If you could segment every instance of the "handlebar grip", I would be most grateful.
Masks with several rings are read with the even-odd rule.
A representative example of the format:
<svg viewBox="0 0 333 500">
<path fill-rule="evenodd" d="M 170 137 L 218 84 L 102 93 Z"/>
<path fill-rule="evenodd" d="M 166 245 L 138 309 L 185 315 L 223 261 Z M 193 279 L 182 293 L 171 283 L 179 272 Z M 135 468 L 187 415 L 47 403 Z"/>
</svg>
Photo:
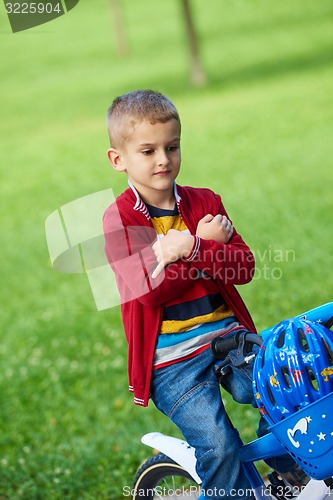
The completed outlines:
<svg viewBox="0 0 333 500">
<path fill-rule="evenodd" d="M 211 350 L 213 355 L 216 356 L 226 353 L 226 354 L 230 351 L 237 348 L 238 346 L 239 335 L 237 333 L 235 336 L 228 338 L 224 338 L 218 337 L 212 340 L 211 345 Z"/>
<path fill-rule="evenodd" d="M 226 354 L 230 351 L 239 348 L 239 339 L 241 332 L 238 332 L 235 336 L 228 338 L 224 338 L 218 337 L 212 340 L 211 345 L 211 351 L 214 356 L 218 357 L 222 354 Z M 263 339 L 257 334 L 250 333 L 246 333 L 245 338 L 246 343 L 251 344 L 262 345 Z"/>
</svg>

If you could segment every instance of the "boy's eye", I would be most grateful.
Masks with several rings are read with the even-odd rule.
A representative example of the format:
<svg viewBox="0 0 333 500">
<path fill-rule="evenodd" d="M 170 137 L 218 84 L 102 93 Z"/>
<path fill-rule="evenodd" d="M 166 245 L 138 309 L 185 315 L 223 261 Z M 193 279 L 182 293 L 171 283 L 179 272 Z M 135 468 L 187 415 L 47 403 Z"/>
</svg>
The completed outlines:
<svg viewBox="0 0 333 500">
<path fill-rule="evenodd" d="M 147 156 L 152 155 L 154 152 L 154 150 L 150 149 L 146 149 L 148 150 L 143 150 L 142 153 Z"/>
<path fill-rule="evenodd" d="M 173 145 L 175 146 L 170 146 L 166 149 L 169 151 L 174 152 L 172 151 L 177 151 L 179 148 L 179 146 L 177 145 Z"/>
</svg>

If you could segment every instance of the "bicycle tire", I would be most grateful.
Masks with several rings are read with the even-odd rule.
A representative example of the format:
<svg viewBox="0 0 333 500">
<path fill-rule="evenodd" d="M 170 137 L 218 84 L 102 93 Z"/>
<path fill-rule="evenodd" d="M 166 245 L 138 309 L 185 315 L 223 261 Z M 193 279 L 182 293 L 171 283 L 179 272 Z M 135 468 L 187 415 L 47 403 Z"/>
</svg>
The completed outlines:
<svg viewBox="0 0 333 500">
<path fill-rule="evenodd" d="M 141 465 L 134 480 L 133 493 L 133 500 L 137 500 L 142 498 L 149 500 L 161 499 L 166 497 L 171 500 L 174 498 L 180 498 L 180 495 L 186 495 L 190 498 L 198 498 L 200 494 L 200 488 L 198 484 L 184 468 L 162 453 L 160 453 L 148 459 L 148 460 Z M 193 493 L 192 497 L 187 495 Z"/>
</svg>

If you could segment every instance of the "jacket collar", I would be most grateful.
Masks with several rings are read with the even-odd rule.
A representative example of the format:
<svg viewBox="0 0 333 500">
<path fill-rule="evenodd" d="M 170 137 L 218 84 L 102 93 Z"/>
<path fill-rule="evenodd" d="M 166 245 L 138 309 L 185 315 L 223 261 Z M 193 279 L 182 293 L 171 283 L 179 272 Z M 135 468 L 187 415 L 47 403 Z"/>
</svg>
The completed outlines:
<svg viewBox="0 0 333 500">
<path fill-rule="evenodd" d="M 128 180 L 129 187 L 130 187 L 135 196 L 135 202 L 133 208 L 135 211 L 139 211 L 140 212 L 149 220 L 150 220 L 150 215 L 147 207 L 140 197 L 140 196 L 138 192 L 132 183 Z M 181 199 L 181 197 L 178 193 L 177 185 L 174 181 L 174 193 L 178 210 L 180 213 L 179 207 Z"/>
</svg>

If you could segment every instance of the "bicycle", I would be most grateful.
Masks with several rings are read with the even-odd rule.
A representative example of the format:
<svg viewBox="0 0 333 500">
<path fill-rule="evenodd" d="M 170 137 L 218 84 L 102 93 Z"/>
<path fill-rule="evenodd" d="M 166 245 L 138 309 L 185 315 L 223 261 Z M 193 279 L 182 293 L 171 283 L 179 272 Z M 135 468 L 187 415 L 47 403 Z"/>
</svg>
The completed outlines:
<svg viewBox="0 0 333 500">
<path fill-rule="evenodd" d="M 322 500 L 330 498 L 333 481 L 333 438 L 332 446 L 316 458 L 304 458 L 301 453 L 299 441 L 296 442 L 297 432 L 303 434 L 307 432 L 302 426 L 306 425 L 310 406 L 306 406 L 276 425 L 271 425 L 269 429 L 271 432 L 247 444 L 243 443 L 236 428 L 234 428 L 239 441 L 242 462 L 255 496 L 259 500 L 268 500 L 272 498 L 287 499 L 297 496 L 298 500 Z M 195 470 L 196 461 L 194 449 L 186 441 L 156 432 L 143 435 L 142 443 L 158 451 L 157 455 L 153 456 L 141 465 L 135 478 L 132 493 L 133 500 L 140 498 L 148 499 L 199 498 L 201 481 Z M 215 338 L 211 345 L 212 351 L 222 362 L 216 364 L 215 371 L 218 378 L 224 377 L 231 365 L 239 366 L 249 363 L 255 355 L 249 346 L 268 342 L 279 326 L 275 325 L 260 332 L 260 335 L 245 332 L 234 338 L 227 339 Z M 311 479 L 302 490 L 287 484 L 275 471 L 269 473 L 266 485 L 253 462 L 284 454 L 288 451 Z M 316 324 L 321 324 L 330 329 L 333 325 L 333 301 L 293 317 L 290 321 L 301 320 Z M 333 391 L 311 404 L 311 415 L 328 414 L 333 401 Z M 285 447 L 285 434 L 294 446 L 296 453 L 290 451 L 290 447 Z M 333 374 L 333 352 L 331 352 L 331 369 L 324 373 L 327 378 Z M 235 355 L 231 357 L 227 353 L 234 349 Z M 319 439 L 326 435 L 318 433 Z M 315 428 L 314 432 L 319 432 L 319 428 Z M 255 361 L 254 374 L 257 368 Z M 333 425 L 331 436 L 333 437 Z"/>
</svg>

